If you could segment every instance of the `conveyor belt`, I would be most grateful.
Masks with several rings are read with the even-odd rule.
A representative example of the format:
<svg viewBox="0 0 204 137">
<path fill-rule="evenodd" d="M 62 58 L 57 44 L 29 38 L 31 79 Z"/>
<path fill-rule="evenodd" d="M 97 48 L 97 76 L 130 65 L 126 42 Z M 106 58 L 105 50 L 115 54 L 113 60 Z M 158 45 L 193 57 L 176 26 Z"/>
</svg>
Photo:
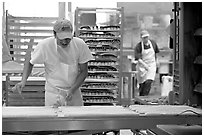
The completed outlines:
<svg viewBox="0 0 204 137">
<path fill-rule="evenodd" d="M 71 107 L 62 107 L 58 108 L 44 107 L 2 107 L 2 132 L 21 131 L 41 131 L 76 130 L 100 130 L 131 129 L 149 129 L 154 128 L 158 125 L 165 124 L 202 124 L 202 110 L 193 108 L 188 106 L 171 106 L 167 105 L 163 106 L 156 106 L 152 107 L 148 105 L 134 105 L 127 108 L 120 106 L 93 106 Z"/>
<path fill-rule="evenodd" d="M 164 105 L 168 104 L 168 97 L 156 96 L 136 96 L 134 99 L 134 100 L 136 104 L 147 105 Z"/>
</svg>

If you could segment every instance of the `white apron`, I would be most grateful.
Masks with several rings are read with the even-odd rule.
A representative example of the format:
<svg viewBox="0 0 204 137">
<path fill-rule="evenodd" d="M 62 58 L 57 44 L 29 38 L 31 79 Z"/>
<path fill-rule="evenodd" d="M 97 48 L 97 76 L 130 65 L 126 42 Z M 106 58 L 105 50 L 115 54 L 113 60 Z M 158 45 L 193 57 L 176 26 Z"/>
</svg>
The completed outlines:
<svg viewBox="0 0 204 137">
<path fill-rule="evenodd" d="M 142 60 L 147 64 L 149 69 L 148 68 L 148 72 L 144 67 L 144 66 L 139 63 L 138 62 L 137 69 L 138 72 L 137 75 L 138 73 L 137 77 L 138 83 L 142 83 L 146 81 L 148 79 L 153 80 L 155 79 L 156 71 L 156 67 L 155 52 L 152 45 L 151 41 L 148 41 L 150 45 L 150 48 L 148 49 L 144 49 L 144 45 L 142 41 L 141 43 L 142 51 Z"/>
<path fill-rule="evenodd" d="M 78 89 L 74 92 L 72 97 L 70 101 L 67 102 L 64 97 L 59 94 L 60 92 L 60 90 L 64 90 L 68 91 L 68 90 L 74 83 L 78 74 L 78 65 L 76 51 L 75 53 L 73 49 L 71 52 L 71 57 L 68 53 L 69 59 L 66 57 L 61 58 L 60 56 L 64 56 L 60 53 L 60 55 L 57 47 L 56 49 L 57 51 L 59 56 L 57 56 L 56 64 L 51 67 L 53 67 L 52 71 L 53 70 L 46 79 L 45 91 L 45 106 L 52 106 L 56 105 L 61 106 L 81 106 L 83 105 L 83 101 L 80 89 Z M 63 58 L 67 60 L 62 60 Z M 66 63 L 63 61 L 67 61 Z"/>
</svg>

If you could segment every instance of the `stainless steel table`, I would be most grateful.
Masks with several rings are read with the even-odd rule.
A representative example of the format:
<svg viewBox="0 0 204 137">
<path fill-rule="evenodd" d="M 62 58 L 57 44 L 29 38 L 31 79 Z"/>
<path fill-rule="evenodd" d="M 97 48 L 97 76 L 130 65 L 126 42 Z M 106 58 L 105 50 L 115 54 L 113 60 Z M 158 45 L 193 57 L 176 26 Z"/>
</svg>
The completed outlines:
<svg viewBox="0 0 204 137">
<path fill-rule="evenodd" d="M 61 107 L 57 108 L 47 107 L 2 107 L 2 132 L 23 131 L 38 131 L 77 130 L 98 130 L 131 129 L 147 129 L 154 128 L 158 125 L 165 124 L 202 124 L 202 110 L 186 106 L 154 105 L 133 105 L 128 107 L 116 106 L 93 106 L 71 107 Z"/>
</svg>

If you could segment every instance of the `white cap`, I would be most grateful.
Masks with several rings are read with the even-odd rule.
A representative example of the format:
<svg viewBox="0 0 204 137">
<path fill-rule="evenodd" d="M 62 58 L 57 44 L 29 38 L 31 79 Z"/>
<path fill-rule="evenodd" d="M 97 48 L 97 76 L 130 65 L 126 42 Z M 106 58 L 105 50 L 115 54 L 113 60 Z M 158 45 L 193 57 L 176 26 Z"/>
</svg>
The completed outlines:
<svg viewBox="0 0 204 137">
<path fill-rule="evenodd" d="M 72 30 L 73 32 L 73 28 L 71 22 L 69 20 L 62 18 L 64 19 L 60 19 L 55 22 L 53 29 L 56 33 L 56 34 L 59 39 L 71 38 L 73 37 Z"/>
<path fill-rule="evenodd" d="M 143 31 L 142 30 L 140 34 L 142 38 L 146 37 L 150 36 L 149 35 L 148 31 L 144 30 Z"/>
</svg>

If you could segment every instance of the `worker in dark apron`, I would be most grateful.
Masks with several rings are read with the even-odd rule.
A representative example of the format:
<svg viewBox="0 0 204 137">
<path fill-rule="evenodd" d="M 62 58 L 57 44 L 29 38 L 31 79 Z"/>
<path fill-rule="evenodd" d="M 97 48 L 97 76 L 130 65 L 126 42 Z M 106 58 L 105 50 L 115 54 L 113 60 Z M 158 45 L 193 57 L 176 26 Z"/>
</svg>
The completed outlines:
<svg viewBox="0 0 204 137">
<path fill-rule="evenodd" d="M 157 65 L 157 61 L 156 53 L 160 52 L 159 51 L 158 47 L 155 41 L 149 39 L 149 34 L 146 30 L 142 30 L 140 35 L 141 37 L 141 42 L 138 43 L 135 48 L 135 60 L 139 61 L 138 62 L 136 69 L 138 71 L 137 75 L 137 79 L 139 86 L 139 95 L 142 96 L 147 96 L 149 93 L 151 89 L 151 86 L 155 78 Z"/>
</svg>

